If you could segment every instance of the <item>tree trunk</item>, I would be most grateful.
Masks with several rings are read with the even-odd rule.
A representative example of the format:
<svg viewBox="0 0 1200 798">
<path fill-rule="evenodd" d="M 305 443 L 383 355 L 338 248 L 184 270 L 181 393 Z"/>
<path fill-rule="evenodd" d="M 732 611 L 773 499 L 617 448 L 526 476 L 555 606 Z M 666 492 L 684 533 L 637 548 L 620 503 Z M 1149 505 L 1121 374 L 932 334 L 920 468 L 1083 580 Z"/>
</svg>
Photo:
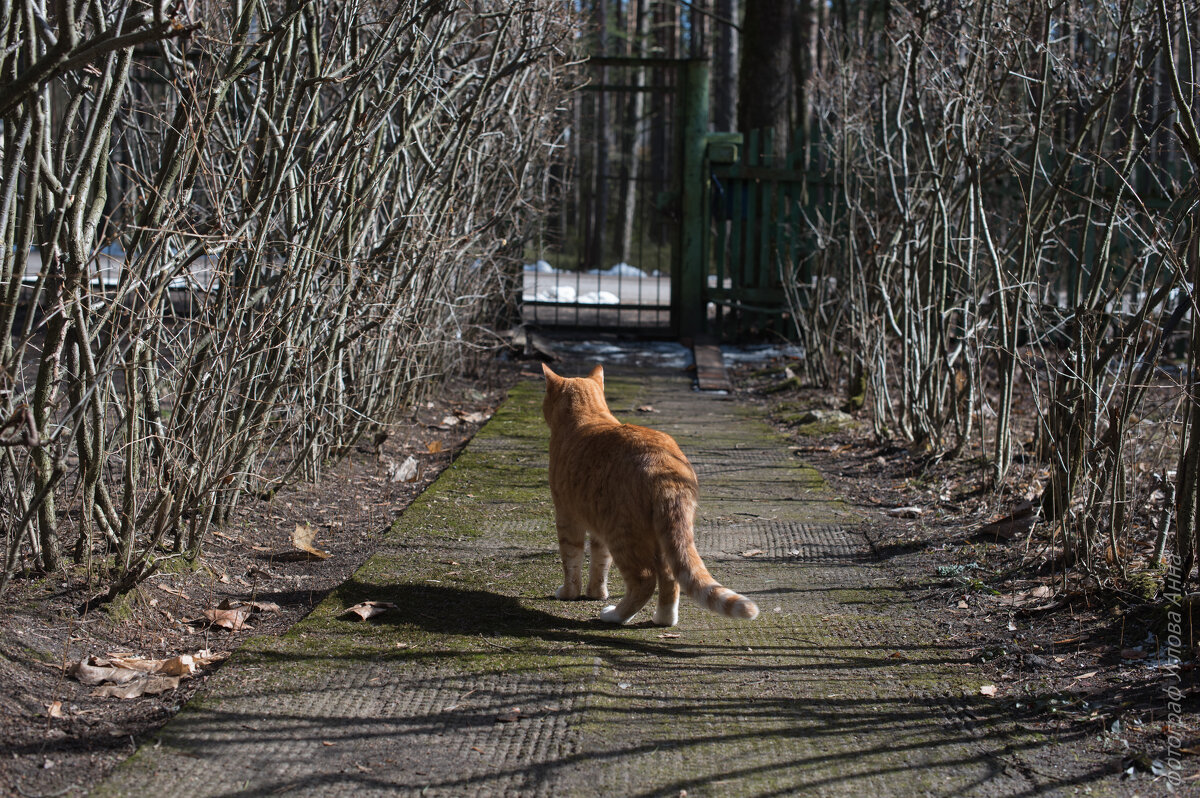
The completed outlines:
<svg viewBox="0 0 1200 798">
<path fill-rule="evenodd" d="M 759 129 L 772 132 L 776 145 L 775 152 L 780 152 L 789 138 L 789 102 L 791 87 L 792 0 L 755 0 L 746 5 L 743 26 L 744 43 L 740 69 L 739 128 L 744 132 Z"/>
<path fill-rule="evenodd" d="M 714 130 L 719 131 L 731 131 L 736 128 L 738 104 L 738 62 L 739 36 L 736 28 L 739 5 L 738 0 L 717 0 L 715 27 L 712 109 Z"/>
</svg>

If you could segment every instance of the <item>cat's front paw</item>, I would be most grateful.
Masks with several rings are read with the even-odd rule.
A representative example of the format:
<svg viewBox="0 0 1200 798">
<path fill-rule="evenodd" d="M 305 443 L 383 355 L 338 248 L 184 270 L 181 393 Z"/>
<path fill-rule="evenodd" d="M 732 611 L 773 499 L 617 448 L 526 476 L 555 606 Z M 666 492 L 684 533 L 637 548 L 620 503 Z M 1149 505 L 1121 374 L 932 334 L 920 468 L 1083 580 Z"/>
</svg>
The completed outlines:
<svg viewBox="0 0 1200 798">
<path fill-rule="evenodd" d="M 557 600 L 573 600 L 579 598 L 579 592 L 577 589 L 573 591 L 571 590 L 564 584 L 556 589 L 554 595 Z"/>
<path fill-rule="evenodd" d="M 602 585 L 598 587 L 589 586 L 585 594 L 587 598 L 595 600 L 603 600 L 608 598 L 608 592 L 606 586 Z"/>
<path fill-rule="evenodd" d="M 613 604 L 604 608 L 604 610 L 600 613 L 599 618 L 602 621 L 615 624 L 624 624 L 627 619 L 622 617 L 617 611 L 617 607 Z"/>
</svg>

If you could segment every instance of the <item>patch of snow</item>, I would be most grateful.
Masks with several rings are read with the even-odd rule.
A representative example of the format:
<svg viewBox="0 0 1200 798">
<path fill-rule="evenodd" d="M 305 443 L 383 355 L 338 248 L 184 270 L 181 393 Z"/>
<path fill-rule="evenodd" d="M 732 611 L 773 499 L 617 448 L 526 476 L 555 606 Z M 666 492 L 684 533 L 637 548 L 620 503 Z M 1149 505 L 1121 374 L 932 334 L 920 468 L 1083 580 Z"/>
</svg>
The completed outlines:
<svg viewBox="0 0 1200 798">
<path fill-rule="evenodd" d="M 601 363 L 650 365 L 666 369 L 685 369 L 693 362 L 691 349 L 676 342 L 658 341 L 626 342 L 592 341 L 576 341 L 564 340 L 554 342 L 554 348 L 559 352 L 581 360 Z"/>
<path fill-rule="evenodd" d="M 532 272 L 553 274 L 559 272 L 545 260 L 539 260 L 533 264 L 525 264 L 523 268 L 525 272 Z"/>
<path fill-rule="evenodd" d="M 568 285 L 551 286 L 540 289 L 534 295 L 524 294 L 524 300 L 532 299 L 542 302 L 573 303 L 577 301 L 577 293 L 575 287 Z"/>
<path fill-rule="evenodd" d="M 620 298 L 616 295 L 608 291 L 590 291 L 579 294 L 576 300 L 579 304 L 620 304 Z M 565 302 L 570 300 L 561 300 Z"/>
<path fill-rule="evenodd" d="M 721 345 L 721 352 L 726 363 L 747 363 L 762 362 L 779 357 L 804 358 L 805 354 L 804 347 L 794 344 L 784 344 L 772 345 L 761 345 L 735 346 Z"/>
<path fill-rule="evenodd" d="M 588 270 L 587 274 L 600 275 L 622 276 L 627 277 L 644 278 L 648 275 L 642 270 L 627 263 L 620 262 L 605 270 L 599 269 Z"/>
</svg>

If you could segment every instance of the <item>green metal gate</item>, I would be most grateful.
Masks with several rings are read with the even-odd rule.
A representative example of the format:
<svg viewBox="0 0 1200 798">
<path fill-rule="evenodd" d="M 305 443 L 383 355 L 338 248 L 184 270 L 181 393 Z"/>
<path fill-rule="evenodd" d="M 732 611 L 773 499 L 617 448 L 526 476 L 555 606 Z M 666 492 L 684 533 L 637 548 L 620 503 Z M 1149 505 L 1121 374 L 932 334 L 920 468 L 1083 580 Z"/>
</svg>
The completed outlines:
<svg viewBox="0 0 1200 798">
<path fill-rule="evenodd" d="M 706 332 L 728 339 L 752 336 L 795 336 L 788 295 L 799 296 L 796 288 L 809 283 L 808 260 L 811 253 L 811 238 L 804 214 L 813 188 L 796 162 L 798 155 L 785 156 L 768 133 L 754 131 L 744 138 L 739 134 L 711 134 L 706 141 L 706 162 L 710 235 L 706 239 L 703 284 Z"/>
<path fill-rule="evenodd" d="M 709 64 L 699 59 L 592 58 L 593 81 L 575 102 L 576 134 L 590 130 L 597 153 L 609 151 L 603 110 L 592 112 L 600 118 L 590 120 L 578 109 L 640 108 L 628 99 L 640 95 L 650 98 L 643 115 L 661 115 L 670 141 L 657 146 L 657 156 L 642 163 L 636 198 L 625 205 L 638 211 L 639 268 L 616 270 L 611 231 L 616 203 L 598 202 L 604 213 L 582 213 L 598 192 L 623 191 L 633 195 L 629 178 L 604 157 L 578 164 L 572 187 L 582 194 L 573 201 L 565 193 L 556 235 L 550 235 L 522 277 L 523 320 L 540 326 L 582 328 L 675 337 L 717 336 L 728 339 L 752 336 L 794 336 L 787 299 L 789 287 L 804 285 L 809 238 L 803 212 L 810 195 L 803 171 L 767 136 L 709 132 Z M 541 252 L 549 259 L 542 269 Z"/>
<path fill-rule="evenodd" d="M 683 218 L 703 212 L 703 137 L 707 129 L 707 63 L 695 59 L 607 57 L 589 59 L 590 82 L 575 95 L 569 128 L 576 156 L 565 161 L 561 192 L 536 247 L 527 251 L 521 289 L 523 321 L 540 326 L 621 332 L 673 338 L 682 332 L 681 313 L 690 292 L 682 281 L 684 267 Z"/>
</svg>

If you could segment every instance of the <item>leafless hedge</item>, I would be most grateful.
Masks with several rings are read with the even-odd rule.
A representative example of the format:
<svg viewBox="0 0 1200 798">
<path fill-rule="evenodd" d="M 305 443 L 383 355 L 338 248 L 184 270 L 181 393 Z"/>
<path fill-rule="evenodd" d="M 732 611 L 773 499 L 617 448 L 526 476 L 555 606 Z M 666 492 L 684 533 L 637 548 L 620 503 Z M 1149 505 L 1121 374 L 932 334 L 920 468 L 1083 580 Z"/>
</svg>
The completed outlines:
<svg viewBox="0 0 1200 798">
<path fill-rule="evenodd" d="M 1132 513 L 1147 511 L 1150 493 L 1169 506 L 1176 475 L 1144 473 L 1150 445 L 1178 471 L 1178 551 L 1190 559 L 1194 544 L 1200 438 L 1197 399 L 1190 384 L 1197 344 L 1192 287 L 1197 281 L 1196 85 L 1200 64 L 1200 18 L 1196 3 L 989 0 L 985 2 L 889 4 L 885 17 L 847 25 L 835 20 L 824 41 L 824 59 L 813 81 L 814 115 L 821 126 L 810 159 L 826 178 L 824 213 L 809 219 L 820 244 L 811 260 L 815 279 L 796 294 L 795 310 L 824 379 L 843 367 L 853 389 L 863 387 L 881 431 L 897 432 L 933 456 L 985 451 L 995 484 L 1002 485 L 1017 459 L 1044 473 L 1043 517 L 1067 557 L 1097 571 L 1118 572 L 1131 562 L 1162 558 L 1164 539 L 1149 553 L 1128 536 Z M 1191 413 L 1184 432 L 1164 421 L 1179 417 L 1159 389 L 1147 406 L 1147 389 L 1171 385 L 1157 368 L 1164 345 L 1190 329 L 1192 356 L 1173 393 L 1179 413 Z M 1014 412 L 1037 420 L 1034 440 L 1015 439 Z M 1019 381 L 1028 383 L 1034 406 L 1014 409 Z"/>
<path fill-rule="evenodd" d="M 120 0 L 104 4 L 19 0 L 0 11 L 0 286 L 0 530 L 4 546 L 0 592 L 23 563 L 59 570 L 67 553 L 86 565 L 97 590 L 116 596 L 174 556 L 195 557 L 212 525 L 223 521 L 246 494 L 264 495 L 342 453 L 366 432 L 397 417 L 478 342 L 477 325 L 493 307 L 519 241 L 550 146 L 569 40 L 565 5 L 548 0 L 431 2 L 419 0 L 256 0 L 190 4 L 192 18 L 179 17 L 176 4 Z"/>
</svg>

